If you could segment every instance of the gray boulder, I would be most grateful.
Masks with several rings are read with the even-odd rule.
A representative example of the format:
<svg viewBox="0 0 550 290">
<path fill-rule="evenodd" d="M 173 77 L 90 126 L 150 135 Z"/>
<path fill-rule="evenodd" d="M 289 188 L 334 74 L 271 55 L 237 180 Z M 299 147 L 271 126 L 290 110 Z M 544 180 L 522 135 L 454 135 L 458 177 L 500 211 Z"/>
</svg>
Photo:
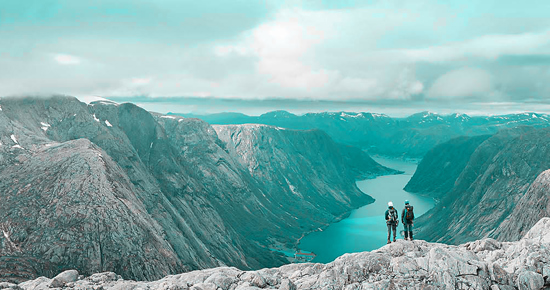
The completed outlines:
<svg viewBox="0 0 550 290">
<path fill-rule="evenodd" d="M 78 277 L 78 271 L 74 270 L 68 270 L 59 274 L 53 278 L 50 284 L 50 287 L 55 288 L 59 287 L 63 287 L 68 283 L 77 281 Z"/>
<path fill-rule="evenodd" d="M 517 282 L 517 287 L 521 290 L 536 290 L 541 289 L 544 285 L 544 281 L 543 276 L 539 274 L 531 271 L 524 271 L 518 275 Z"/>
</svg>

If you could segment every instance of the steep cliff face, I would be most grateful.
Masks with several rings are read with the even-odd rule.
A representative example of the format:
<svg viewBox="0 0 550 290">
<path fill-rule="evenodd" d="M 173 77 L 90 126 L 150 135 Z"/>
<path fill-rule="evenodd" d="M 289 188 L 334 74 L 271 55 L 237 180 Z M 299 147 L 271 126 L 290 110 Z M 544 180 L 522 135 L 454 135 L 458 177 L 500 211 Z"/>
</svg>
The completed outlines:
<svg viewBox="0 0 550 290">
<path fill-rule="evenodd" d="M 416 223 L 420 232 L 418 236 L 425 239 L 442 242 L 460 243 L 487 236 L 499 239 L 516 239 L 520 237 L 520 229 L 502 231 L 498 229 L 501 224 L 516 208 L 520 211 L 519 202 L 540 173 L 550 168 L 550 161 L 546 158 L 550 152 L 548 145 L 550 140 L 550 130 L 546 128 L 538 129 L 526 127 L 501 131 L 481 143 L 471 155 L 466 165 L 456 180 L 453 188 L 442 196 L 441 202 L 433 209 L 418 219 Z M 425 171 L 425 174 L 442 170 L 441 163 L 434 162 L 437 166 Z M 503 233 L 516 232 L 515 236 Z"/>
<path fill-rule="evenodd" d="M 95 103 L 89 106 L 67 97 L 42 98 L 2 99 L 2 112 L 6 118 L 2 139 L 2 149 L 9 150 L 2 155 L 6 166 L 10 166 L 20 158 L 32 159 L 35 164 L 41 162 L 32 152 L 36 147 L 55 142 L 62 143 L 81 138 L 87 139 L 98 146 L 115 161 L 119 168 L 116 172 L 129 180 L 132 186 L 130 190 L 142 204 L 149 219 L 156 221 L 155 227 L 176 254 L 179 269 L 196 269 L 229 264 L 244 268 L 253 268 L 262 265 L 253 257 L 264 257 L 263 263 L 275 265 L 282 263 L 282 259 L 274 256 L 270 252 L 248 242 L 220 217 L 210 205 L 209 198 L 201 189 L 191 187 L 186 191 L 177 192 L 183 198 L 177 202 L 172 202 L 169 197 L 177 193 L 164 190 L 155 176 L 159 168 L 168 170 L 176 168 L 153 163 L 152 155 L 161 156 L 153 162 L 171 161 L 175 158 L 161 128 L 150 114 L 142 109 L 130 104 L 121 105 L 105 102 Z M 127 261 L 113 260 L 113 256 L 105 256 L 109 260 L 103 269 L 113 269 L 124 276 L 139 279 L 151 279 L 163 276 L 167 271 L 158 265 L 145 263 L 136 263 L 134 267 L 148 268 L 140 275 L 128 268 Z M 84 260 L 101 255 L 80 246 L 77 239 L 74 245 L 60 244 L 61 248 L 76 247 L 76 252 L 72 254 Z M 135 254 L 132 248 L 128 248 L 121 242 L 117 251 L 123 255 L 144 255 L 140 252 L 150 251 L 149 247 L 141 247 Z M 70 231 L 65 224 L 49 219 L 37 230 L 45 230 L 41 227 L 54 227 L 63 232 Z M 34 177 L 30 174 L 20 176 L 20 182 L 35 187 L 46 186 L 52 181 L 48 179 L 40 179 L 41 184 L 33 184 L 26 179 Z M 54 211 L 53 204 L 36 204 L 35 212 L 45 211 L 49 212 Z M 100 267 L 99 263 L 91 263 L 82 269 L 85 273 L 97 272 Z M 96 228 L 84 228 L 84 234 L 98 240 Z M 200 180 L 196 180 L 181 171 L 181 178 L 188 180 L 190 184 L 199 184 Z M 65 261 L 52 260 L 49 267 L 67 267 Z M 99 199 L 97 207 L 108 207 L 107 201 Z M 83 194 L 90 194 L 90 198 L 97 198 L 93 192 L 84 191 Z M 38 269 L 38 275 L 45 275 L 49 273 Z M 25 230 L 14 226 L 13 232 Z M 53 171 L 57 171 L 57 167 L 49 167 Z M 176 271 L 168 268 L 168 273 Z M 28 267 L 40 267 L 32 264 Z M 1 223 L 10 221 L 2 219 Z M 99 252 L 99 246 L 94 249 Z M 82 213 L 85 217 L 89 213 Z M 130 235 L 128 239 L 135 239 Z"/>
<path fill-rule="evenodd" d="M 468 137 L 465 136 L 456 138 L 432 148 L 425 156 L 419 164 L 415 173 L 405 187 L 404 190 L 430 196 L 439 199 L 454 187 L 455 182 L 468 163 L 472 154 L 480 144 L 490 137 L 490 135 L 480 135 L 482 136 Z"/>
<path fill-rule="evenodd" d="M 123 281 L 114 273 L 99 273 L 79 280 L 75 271 L 68 271 L 60 274 L 54 279 L 41 278 L 18 284 L 8 284 L 4 286 L 25 289 L 47 289 L 52 285 L 65 286 L 74 289 L 94 289 L 98 287 L 105 289 L 299 289 L 489 289 L 547 289 L 550 285 L 550 218 L 543 218 L 518 242 L 499 242 L 493 239 L 484 239 L 456 246 L 418 241 L 411 242 L 401 240 L 371 252 L 345 254 L 329 264 L 319 264 L 311 263 L 286 265 L 279 268 L 264 269 L 256 271 L 244 271 L 227 267 L 204 270 L 166 277 L 157 281 L 147 282 Z"/>
<path fill-rule="evenodd" d="M 272 206 L 262 210 L 279 209 L 271 212 L 285 224 L 293 225 L 286 229 L 282 228 L 275 229 L 283 236 L 290 235 L 299 237 L 305 226 L 301 221 L 306 221 L 317 226 L 325 226 L 336 220 L 351 207 L 372 202 L 372 198 L 361 192 L 354 184 L 355 178 L 385 174 L 390 174 L 395 172 L 376 163 L 367 155 L 358 149 L 337 144 L 325 133 L 319 130 L 305 131 L 290 130 L 264 125 L 239 125 L 213 126 L 222 142 L 231 157 L 241 163 L 255 180 L 262 184 L 262 193 Z M 283 213 L 288 210 L 291 215 Z"/>
<path fill-rule="evenodd" d="M 131 182 L 122 172 L 121 168 L 102 150 L 85 138 L 62 143 L 50 143 L 37 147 L 30 152 L 30 158 L 20 154 L 17 162 L 5 167 L 1 172 L 0 193 L 0 210 L 3 214 L 0 230 L 4 233 L 0 237 L 0 276 L 9 276 L 13 279 L 42 275 L 50 276 L 62 269 L 77 268 L 86 273 L 111 269 L 126 276 L 143 279 L 185 270 L 158 223 L 148 215 L 144 205 L 134 194 L 135 190 Z M 20 264 L 33 264 L 25 269 L 18 269 Z"/>
<path fill-rule="evenodd" d="M 266 249 L 272 243 L 289 243 L 301 234 L 318 226 L 319 222 L 302 214 L 301 206 L 309 201 L 296 199 L 295 207 L 285 208 L 271 200 L 267 193 L 279 195 L 271 183 L 265 185 L 253 176 L 242 163 L 229 153 L 211 126 L 201 120 L 154 115 L 132 104 L 119 104 L 101 101 L 87 105 L 69 97 L 0 99 L 0 184 L 2 198 L 0 224 L 5 233 L 0 239 L 1 250 L 0 269 L 11 269 L 17 265 L 18 278 L 5 271 L 0 271 L 0 277 L 14 280 L 39 275 L 50 275 L 62 269 L 77 267 L 84 274 L 108 270 L 133 279 L 155 279 L 170 273 L 226 265 L 247 269 L 281 265 L 287 260 Z M 387 172 L 375 163 L 372 169 L 348 162 L 338 162 L 334 172 L 324 172 L 328 181 L 351 182 L 347 184 L 325 183 L 325 190 L 343 195 L 339 199 L 348 200 L 336 211 L 325 212 L 326 220 L 369 201 L 365 198 L 357 198 L 356 191 L 343 191 L 353 185 L 352 176 Z M 347 169 L 352 177 L 345 179 L 335 177 Z M 306 174 L 303 182 L 319 182 L 311 179 Z M 295 154 L 281 149 L 280 154 Z M 287 163 L 290 169 L 300 164 Z M 326 196 L 335 200 L 338 195 Z M 282 235 L 287 229 L 290 235 Z"/>
<path fill-rule="evenodd" d="M 502 239 L 511 239 L 515 240 L 519 237 L 524 236 L 529 229 L 540 219 L 544 217 L 550 217 L 550 170 L 546 170 L 540 174 L 530 186 L 526 193 L 522 196 L 512 212 L 495 231 L 495 236 L 499 236 Z"/>
</svg>

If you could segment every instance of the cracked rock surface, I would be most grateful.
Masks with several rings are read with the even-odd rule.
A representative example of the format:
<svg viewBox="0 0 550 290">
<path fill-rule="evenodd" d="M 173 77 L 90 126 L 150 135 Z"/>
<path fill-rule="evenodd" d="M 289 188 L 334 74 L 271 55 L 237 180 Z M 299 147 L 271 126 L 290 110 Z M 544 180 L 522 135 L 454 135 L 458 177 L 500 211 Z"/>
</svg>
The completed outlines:
<svg viewBox="0 0 550 290">
<path fill-rule="evenodd" d="M 100 273 L 72 282 L 65 283 L 63 289 L 235 289 L 422 289 L 544 289 L 550 288 L 550 218 L 543 218 L 518 242 L 499 242 L 493 239 L 483 239 L 457 246 L 419 241 L 398 241 L 371 252 L 345 254 L 329 264 L 308 263 L 287 265 L 277 268 L 268 268 L 256 271 L 242 271 L 235 268 L 221 267 L 168 276 L 156 281 L 142 282 L 125 280 L 111 272 Z M 56 280 L 42 277 L 18 284 L 4 285 L 13 289 L 49 289 Z"/>
</svg>

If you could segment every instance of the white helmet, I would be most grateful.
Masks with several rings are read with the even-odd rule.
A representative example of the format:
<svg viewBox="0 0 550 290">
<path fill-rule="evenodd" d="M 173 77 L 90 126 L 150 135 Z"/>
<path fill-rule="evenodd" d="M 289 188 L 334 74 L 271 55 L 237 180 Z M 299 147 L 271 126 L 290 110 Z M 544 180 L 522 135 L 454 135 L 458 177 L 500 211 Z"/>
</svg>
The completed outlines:
<svg viewBox="0 0 550 290">
<path fill-rule="evenodd" d="M 393 203 L 390 201 L 389 203 L 388 201 L 388 206 L 391 207 L 393 207 Z"/>
</svg>

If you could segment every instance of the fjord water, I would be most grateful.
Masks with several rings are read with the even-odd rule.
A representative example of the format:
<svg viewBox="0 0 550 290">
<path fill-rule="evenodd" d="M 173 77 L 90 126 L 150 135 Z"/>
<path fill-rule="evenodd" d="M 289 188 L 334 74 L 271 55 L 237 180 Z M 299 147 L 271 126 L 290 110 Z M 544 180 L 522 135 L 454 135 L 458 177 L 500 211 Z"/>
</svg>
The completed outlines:
<svg viewBox="0 0 550 290">
<path fill-rule="evenodd" d="M 346 253 L 368 251 L 376 249 L 386 244 L 387 240 L 387 228 L 384 217 L 388 202 L 392 201 L 399 214 L 400 219 L 405 200 L 409 200 L 414 207 L 415 216 L 417 217 L 434 207 L 434 199 L 424 197 L 406 192 L 403 189 L 414 173 L 417 166 L 416 162 L 382 158 L 373 158 L 379 163 L 387 167 L 403 171 L 405 174 L 382 176 L 357 182 L 358 188 L 375 199 L 375 202 L 352 211 L 349 217 L 331 225 L 322 231 L 316 231 L 304 237 L 300 242 L 299 246 L 301 250 L 314 252 L 316 256 L 313 262 L 327 263 Z M 403 238 L 400 234 L 403 229 L 401 221 L 398 226 L 398 240 Z"/>
</svg>

